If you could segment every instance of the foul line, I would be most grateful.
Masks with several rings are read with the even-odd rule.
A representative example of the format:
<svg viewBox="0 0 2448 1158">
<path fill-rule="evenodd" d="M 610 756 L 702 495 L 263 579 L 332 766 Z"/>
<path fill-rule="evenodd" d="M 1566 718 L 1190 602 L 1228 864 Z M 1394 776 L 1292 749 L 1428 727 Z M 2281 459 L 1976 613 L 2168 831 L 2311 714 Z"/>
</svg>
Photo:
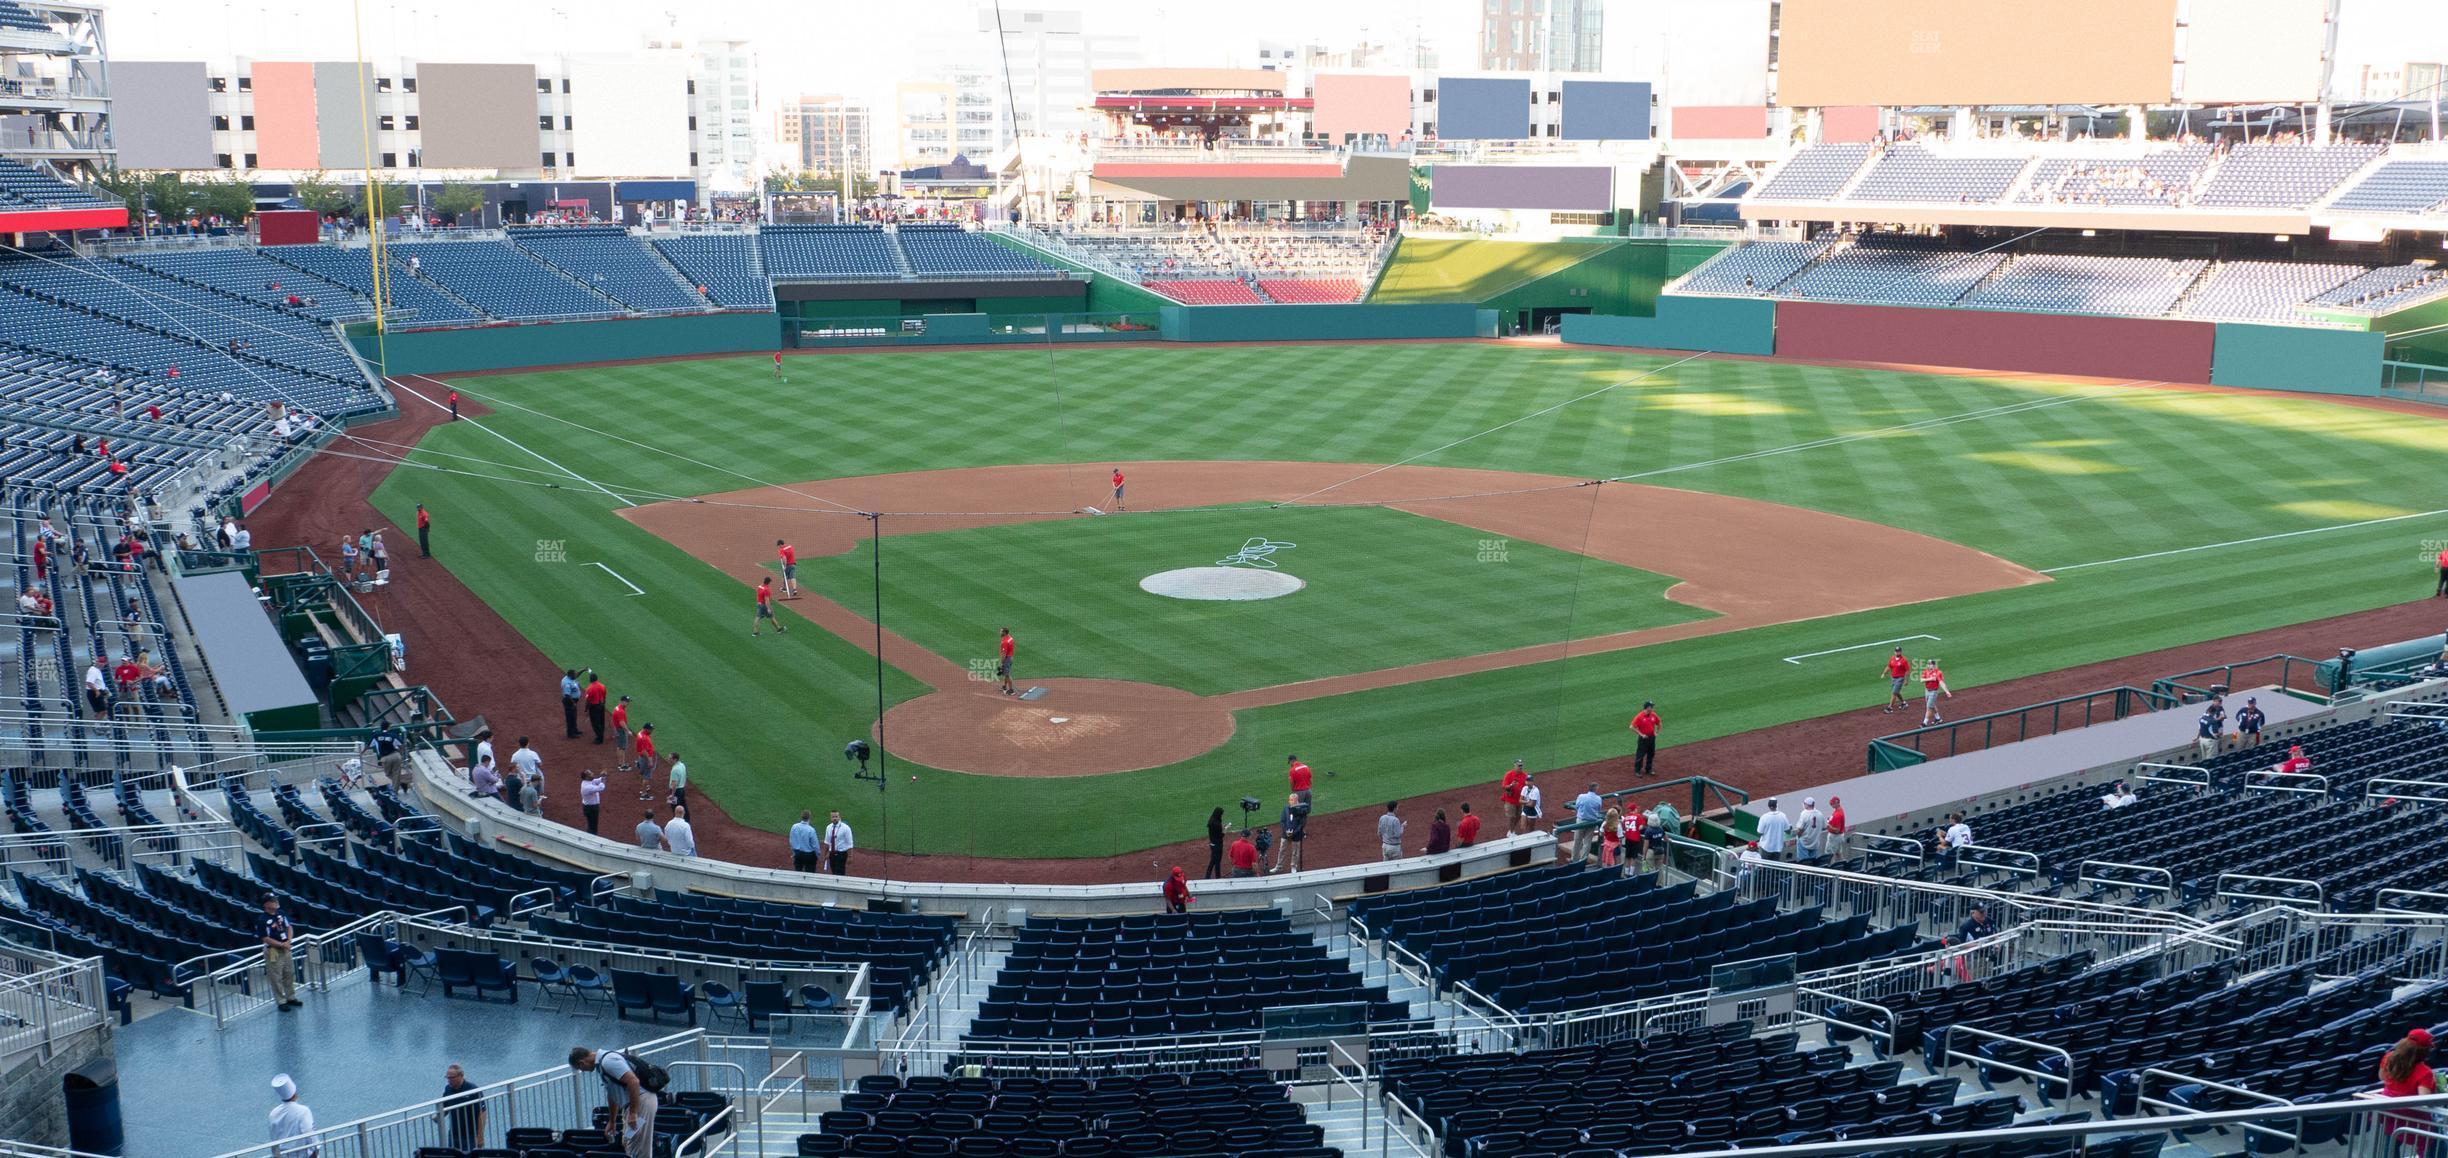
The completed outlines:
<svg viewBox="0 0 2448 1158">
<path fill-rule="evenodd" d="M 641 596 L 647 593 L 601 562 L 591 562 L 583 565 L 598 567 L 617 581 L 630 588 L 631 596 Z"/>
<path fill-rule="evenodd" d="M 1783 658 L 1782 662 L 1799 665 L 1803 659 L 1917 640 L 1938 640 L 1942 637 L 1929 634 L 1912 635 L 1813 652 Z"/>
<path fill-rule="evenodd" d="M 2040 574 L 2054 574 L 2083 569 L 2173 556 L 2336 531 L 2438 516 L 2448 515 L 2448 508 L 2291 531 L 2223 542 L 2193 546 L 2091 562 L 2040 569 Z"/>
<path fill-rule="evenodd" d="M 480 422 L 471 421 L 470 424 L 551 466 L 569 477 L 585 484 L 626 506 L 635 507 L 637 503 L 603 486 Z M 399 378 L 385 379 L 393 389 L 405 391 L 439 409 L 448 410 L 448 406 L 423 393 L 406 386 Z"/>
</svg>

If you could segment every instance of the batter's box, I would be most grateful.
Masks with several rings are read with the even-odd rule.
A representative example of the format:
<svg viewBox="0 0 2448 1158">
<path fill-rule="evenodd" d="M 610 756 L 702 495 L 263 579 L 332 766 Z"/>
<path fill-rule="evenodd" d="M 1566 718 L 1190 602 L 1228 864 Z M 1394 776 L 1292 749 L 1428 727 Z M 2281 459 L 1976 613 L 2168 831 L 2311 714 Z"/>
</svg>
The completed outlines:
<svg viewBox="0 0 2448 1158">
<path fill-rule="evenodd" d="M 1033 701 L 1041 699 L 1045 696 L 1047 689 L 1042 686 L 1033 686 L 1023 692 L 1019 693 L 1018 699 L 1025 701 Z"/>
</svg>

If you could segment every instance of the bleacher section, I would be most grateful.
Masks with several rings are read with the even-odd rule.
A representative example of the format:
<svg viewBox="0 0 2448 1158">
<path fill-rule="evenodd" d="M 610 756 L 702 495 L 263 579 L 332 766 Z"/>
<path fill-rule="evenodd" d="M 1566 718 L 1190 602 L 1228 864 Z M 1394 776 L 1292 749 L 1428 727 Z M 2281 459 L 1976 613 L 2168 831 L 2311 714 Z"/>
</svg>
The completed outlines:
<svg viewBox="0 0 2448 1158">
<path fill-rule="evenodd" d="M 1567 865 L 1491 877 L 1409 894 L 1359 900 L 1350 912 L 1375 935 L 1428 962 L 1440 987 L 1466 985 L 1518 1014 L 1586 1008 L 1705 988 L 1709 967 L 1723 962 L 1793 953 L 1803 971 L 1831 968 L 1916 950 L 1918 934 L 1910 924 L 1873 932 L 1865 915 L 1825 921 L 1815 908 L 1779 914 L 1772 898 L 1740 903 L 1732 891 L 1700 895 L 1691 881 L 1662 887 L 1654 875 L 1627 876 L 1618 872 Z M 1580 946 L 1569 958 L 1552 958 L 1537 947 L 1560 943 Z"/>
<path fill-rule="evenodd" d="M 1303 279 L 1259 278 L 1256 285 L 1266 299 L 1280 303 L 1335 304 L 1358 301 L 1366 291 L 1365 283 L 1348 279 Z"/>
<path fill-rule="evenodd" d="M 2139 158 L 2110 160 L 2044 159 L 2014 200 L 2023 203 L 2116 206 L 2177 206 L 2191 197 L 2212 156 L 2211 147 L 2204 143 L 2188 143 L 2152 149 Z"/>
<path fill-rule="evenodd" d="M 1341 1151 L 1323 1146 L 1323 1134 L 1265 1071 L 1245 1069 L 1086 1078 L 866 1076 L 841 1099 L 841 1109 L 821 1115 L 818 1132 L 799 1137 L 796 1152 L 806 1158 L 846 1155 L 1234 1155 L 1250 1158 L 1339 1158 Z"/>
<path fill-rule="evenodd" d="M 2448 271 L 2436 265 L 2408 264 L 2371 270 L 2308 301 L 2308 305 L 2363 309 L 2379 312 L 2399 308 L 2448 291 Z"/>
<path fill-rule="evenodd" d="M 324 321 L 352 321 L 371 317 L 371 302 L 347 287 L 281 263 L 252 248 L 216 247 L 127 254 L 118 259 L 124 264 L 264 306 L 301 312 Z M 288 304 L 293 296 L 299 304 Z"/>
<path fill-rule="evenodd" d="M 758 247 L 754 238 L 744 233 L 662 235 L 651 240 L 655 248 L 697 286 L 703 286 L 712 305 L 726 309 L 773 309 L 774 302 L 771 288 L 758 258 Z"/>
<path fill-rule="evenodd" d="M 1264 304 L 1265 300 L 1247 283 L 1239 280 L 1208 279 L 1188 280 L 1151 279 L 1141 283 L 1148 288 L 1189 305 L 1231 305 Z"/>
<path fill-rule="evenodd" d="M 0 209 L 64 209 L 117 207 L 121 202 L 111 197 L 62 180 L 46 172 L 15 160 L 0 159 Z M 36 21 L 36 28 L 45 31 L 49 30 Z"/>
<path fill-rule="evenodd" d="M 2151 316 L 2163 315 L 2193 285 L 2207 263 L 2202 261 L 2081 255 L 2027 254 L 2014 257 L 2002 272 L 1963 299 L 1964 304 L 1990 308 Z"/>
<path fill-rule="evenodd" d="M 392 310 L 402 313 L 404 325 L 464 323 L 481 320 L 483 315 L 420 278 L 409 275 L 401 256 L 393 249 L 386 264 L 384 289 Z M 266 257 L 343 286 L 371 302 L 375 288 L 370 249 L 345 249 L 329 244 L 265 246 L 259 251 Z"/>
<path fill-rule="evenodd" d="M 652 900 L 627 895 L 576 906 L 568 916 L 532 919 L 529 927 L 551 935 L 660 950 L 727 955 L 761 961 L 830 963 L 872 961 L 871 994 L 877 1009 L 900 1013 L 952 950 L 954 921 L 951 917 L 859 912 L 835 908 L 664 893 Z"/>
<path fill-rule="evenodd" d="M 1823 242 L 1753 242 L 1729 248 L 1694 272 L 1677 288 L 1677 292 L 1691 293 L 1748 294 L 1770 291 L 1815 259 L 1827 248 Z"/>
<path fill-rule="evenodd" d="M 1870 154 L 1870 145 L 1857 144 L 1823 144 L 1806 147 L 1784 162 L 1773 176 L 1750 194 L 1754 200 L 1820 201 L 1834 198 L 1862 167 Z"/>
<path fill-rule="evenodd" d="M 600 317 L 622 312 L 612 301 L 572 282 L 532 256 L 502 241 L 466 241 L 458 242 L 397 242 L 385 249 L 394 264 L 415 263 L 416 273 L 493 316 L 507 320 Z"/>
<path fill-rule="evenodd" d="M 2344 192 L 2328 208 L 2340 211 L 2398 214 L 2420 214 L 2448 208 L 2448 161 L 2400 161 L 2385 164 Z"/>
<path fill-rule="evenodd" d="M 2353 279 L 2362 272 L 2360 267 L 2338 264 L 2254 261 L 2229 261 L 2212 266 L 2177 312 L 2184 316 L 2214 319 L 2288 321 L 2296 319 L 2298 305 Z"/>
<path fill-rule="evenodd" d="M 1026 274 L 1051 275 L 1055 269 L 1029 255 L 979 234 L 954 226 L 901 225 L 894 235 L 912 271 L 921 275 L 965 275 Z"/>
<path fill-rule="evenodd" d="M 890 280 L 903 276 L 903 266 L 889 233 L 878 227 L 854 225 L 779 225 L 763 227 L 758 234 L 764 269 L 775 280 Z"/>
<path fill-rule="evenodd" d="M 704 304 L 691 288 L 682 285 L 671 268 L 624 228 L 616 225 L 519 229 L 508 232 L 513 245 L 635 311 L 668 312 L 701 309 Z"/>
<path fill-rule="evenodd" d="M 1895 202 L 1991 202 L 2003 197 L 2029 162 L 2026 158 L 1969 158 L 1936 156 L 1916 144 L 1904 143 L 1887 148 L 1848 196 L 1849 200 Z"/>
<path fill-rule="evenodd" d="M 2346 179 L 2382 155 L 2383 146 L 2357 143 L 2340 143 L 2323 146 L 2295 143 L 2237 145 L 2220 160 L 2211 176 L 2191 205 L 2208 208 L 2304 207 L 2322 198 Z"/>
<path fill-rule="evenodd" d="M 1957 300 L 2006 260 L 2001 253 L 1969 253 L 1938 249 L 1902 248 L 1859 244 L 1839 247 L 1777 288 L 1776 295 L 1808 299 L 1907 305 L 1945 305 Z"/>
<path fill-rule="evenodd" d="M 1018 931 L 1012 952 L 963 1039 L 973 1047 L 1004 1041 L 1142 1038 L 1255 1031 L 1269 1007 L 1350 1003 L 1367 1007 L 1367 1022 L 1407 1021 L 1408 1007 L 1389 1000 L 1384 986 L 1366 985 L 1345 960 L 1330 958 L 1314 939 L 1292 929 L 1283 914 L 1268 910 L 1204 914 L 1062 919 L 1034 917 Z"/>
<path fill-rule="evenodd" d="M 1366 231 L 1260 227 L 1216 228 L 1201 224 L 1163 231 L 1040 231 L 1030 236 L 1036 244 L 1116 277 L 1127 279 L 1186 304 L 1342 303 L 1358 300 L 1374 282 L 1389 250 L 1382 235 Z"/>
</svg>

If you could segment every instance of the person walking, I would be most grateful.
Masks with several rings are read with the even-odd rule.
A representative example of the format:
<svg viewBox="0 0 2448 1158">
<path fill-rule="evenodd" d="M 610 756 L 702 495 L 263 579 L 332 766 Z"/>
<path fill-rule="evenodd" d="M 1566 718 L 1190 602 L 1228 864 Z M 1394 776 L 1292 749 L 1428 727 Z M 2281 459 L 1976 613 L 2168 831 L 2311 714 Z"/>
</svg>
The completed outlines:
<svg viewBox="0 0 2448 1158">
<path fill-rule="evenodd" d="M 1656 738 L 1661 719 L 1652 702 L 1644 701 L 1640 710 L 1628 725 L 1636 735 L 1636 750 L 1634 760 L 1634 770 L 1637 775 L 1655 776 Z"/>
<path fill-rule="evenodd" d="M 1764 858 L 1773 860 L 1783 858 L 1788 834 L 1791 829 L 1791 819 L 1781 810 L 1778 799 L 1770 798 L 1757 823 L 1757 844 Z"/>
<path fill-rule="evenodd" d="M 1017 691 L 1012 679 L 1012 671 L 1015 649 L 1015 640 L 1009 628 L 1005 627 L 1000 630 L 996 673 L 1001 683 L 1002 693 L 1006 695 L 1016 695 Z"/>
<path fill-rule="evenodd" d="M 799 597 L 799 592 L 796 582 L 796 548 L 783 539 L 776 539 L 777 554 L 782 567 L 783 587 L 782 598 L 795 599 Z"/>
<path fill-rule="evenodd" d="M 1456 823 L 1455 835 L 1457 846 L 1467 848 L 1475 845 L 1480 834 L 1481 824 L 1480 818 L 1473 812 L 1471 804 L 1466 801 L 1459 804 L 1460 818 Z"/>
<path fill-rule="evenodd" d="M 448 392 L 446 399 L 450 416 L 450 421 L 457 422 L 460 417 L 459 406 L 460 396 L 457 390 L 453 389 Z M 418 259 L 412 256 L 411 261 L 412 267 L 410 272 L 414 274 Z"/>
<path fill-rule="evenodd" d="M 1424 855 L 1436 855 L 1452 850 L 1452 832 L 1445 810 L 1438 809 L 1434 811 L 1427 839 L 1423 849 Z"/>
<path fill-rule="evenodd" d="M 565 723 L 565 738 L 575 739 L 580 737 L 578 718 L 583 692 L 576 669 L 567 669 L 561 679 L 559 688 Z"/>
<path fill-rule="evenodd" d="M 820 837 L 812 823 L 812 811 L 803 810 L 798 820 L 789 831 L 789 843 L 794 871 L 806 873 L 816 872 L 819 864 Z"/>
<path fill-rule="evenodd" d="M 1927 662 L 1919 677 L 1924 689 L 1925 702 L 1923 727 L 1945 720 L 1938 710 L 1938 704 L 1941 694 L 1951 699 L 1953 694 L 1946 684 L 1944 674 L 1935 658 Z"/>
<path fill-rule="evenodd" d="M 1573 800 L 1575 829 L 1569 859 L 1576 862 L 1583 860 L 1597 846 L 1599 822 L 1603 819 L 1605 804 L 1596 782 L 1588 782 L 1583 793 Z"/>
<path fill-rule="evenodd" d="M 593 743 L 600 745 L 605 742 L 606 720 L 606 702 L 608 690 L 597 674 L 590 672 L 588 682 L 582 693 L 585 707 L 593 735 Z"/>
<path fill-rule="evenodd" d="M 419 546 L 419 558 L 430 558 L 430 533 L 431 519 L 429 511 L 424 504 L 420 503 L 415 506 L 415 522 Z"/>
<path fill-rule="evenodd" d="M 573 1047 L 568 1063 L 577 1071 L 596 1073 L 605 1085 L 607 1114 L 605 1137 L 620 1144 L 628 1158 L 655 1158 L 654 1122 L 659 1106 L 660 1081 L 650 1085 L 648 1079 L 662 1076 L 661 1067 L 646 1068 L 617 1050 L 598 1052 L 585 1047 Z"/>
<path fill-rule="evenodd" d="M 587 832 L 591 835 L 600 835 L 600 817 L 602 796 L 606 785 L 605 773 L 590 767 L 583 772 L 580 786 L 581 802 Z"/>
<path fill-rule="evenodd" d="M 1402 846 L 1406 825 L 1397 813 L 1398 801 L 1389 801 L 1377 823 L 1377 829 L 1381 850 L 1381 860 L 1391 861 L 1402 858 Z"/>
<path fill-rule="evenodd" d="M 262 914 L 258 930 L 259 940 L 263 948 L 265 973 L 278 1008 L 284 1011 L 303 1005 L 296 995 L 296 971 L 292 951 L 294 928 L 282 912 L 278 894 L 266 892 L 260 898 Z"/>
<path fill-rule="evenodd" d="M 1161 888 L 1167 914 L 1186 914 L 1192 899 L 1183 869 L 1175 865 Z"/>
<path fill-rule="evenodd" d="M 642 849 L 650 851 L 661 851 L 665 845 L 665 837 L 663 827 L 656 822 L 654 811 L 649 807 L 633 831 L 637 845 Z"/>
<path fill-rule="evenodd" d="M 1125 490 L 1125 474 L 1117 465 L 1112 469 L 1110 478 L 1112 491 L 1112 499 L 1116 512 L 1127 510 L 1124 500 Z M 2448 575 L 2448 565 L 2444 565 L 2443 570 L 2444 575 Z M 2444 584 L 2448 584 L 2448 579 L 2443 579 Z"/>
<path fill-rule="evenodd" d="M 449 1148 L 465 1151 L 483 1147 L 486 1134 L 487 1111 L 480 1089 L 468 1081 L 461 1065 L 452 1063 L 446 1069 L 444 1091 L 432 1120 L 443 1125 Z"/>
<path fill-rule="evenodd" d="M 1826 834 L 1824 840 L 1825 856 L 1832 862 L 1841 859 L 1845 852 L 1848 830 L 1846 816 L 1840 797 L 1832 795 L 1826 825 Z"/>
<path fill-rule="evenodd" d="M 269 1137 L 274 1155 L 280 1158 L 315 1158 L 318 1148 L 308 1142 L 293 1147 L 282 1144 L 309 1137 L 317 1130 L 311 1109 L 298 1100 L 298 1087 L 289 1074 L 281 1072 L 271 1080 L 271 1087 L 280 1101 L 270 1112 L 268 1118 Z"/>
<path fill-rule="evenodd" d="M 1897 647 L 1886 661 L 1885 671 L 1890 683 L 1890 698 L 1882 713 L 1891 713 L 1908 708 L 1904 690 L 1912 669 L 1911 661 L 1906 656 L 1903 648 Z"/>
<path fill-rule="evenodd" d="M 1283 872 L 1288 870 L 1296 873 L 1302 870 L 1302 855 L 1305 838 L 1306 823 L 1311 811 L 1310 804 L 1301 792 L 1289 793 L 1281 818 L 1281 839 L 1277 846 L 1275 863 L 1270 872 Z"/>
<path fill-rule="evenodd" d="M 1815 798 L 1805 796 L 1801 812 L 1795 821 L 1794 838 L 1798 862 L 1809 863 L 1817 861 L 1823 853 L 1826 827 L 1825 817 L 1818 809 Z"/>
<path fill-rule="evenodd" d="M 377 731 L 372 738 L 371 747 L 376 757 L 378 769 L 395 790 L 405 791 L 409 786 L 404 767 L 404 740 L 396 727 L 386 727 Z"/>
<path fill-rule="evenodd" d="M 1231 876 L 1235 878 L 1253 877 L 1257 875 L 1259 853 L 1247 829 L 1237 834 L 1228 847 L 1227 854 L 1231 867 Z"/>
<path fill-rule="evenodd" d="M 1221 875 L 1225 848 L 1225 834 L 1226 828 L 1224 810 L 1220 805 L 1212 810 L 1207 826 L 1210 853 L 1203 879 L 1215 879 Z"/>
<path fill-rule="evenodd" d="M 840 812 L 836 810 L 829 813 L 829 822 L 824 831 L 822 845 L 826 857 L 827 869 L 832 875 L 846 876 L 850 855 L 855 847 L 854 834 L 851 827 L 842 820 Z"/>
<path fill-rule="evenodd" d="M 1528 781 L 1523 761 L 1518 759 L 1503 775 L 1500 784 L 1500 800 L 1505 812 L 1507 836 L 1516 834 L 1521 830 L 1523 819 L 1523 791 Z"/>
<path fill-rule="evenodd" d="M 761 578 L 754 592 L 754 617 L 752 621 L 752 638 L 758 637 L 764 624 L 771 621 L 776 628 L 777 634 L 786 633 L 788 628 L 775 617 L 771 602 L 773 596 L 772 579 L 770 575 Z"/>
<path fill-rule="evenodd" d="M 693 835 L 693 827 L 688 820 L 685 808 L 674 807 L 671 818 L 664 828 L 665 841 L 670 851 L 681 857 L 695 857 L 697 851 Z"/>
<path fill-rule="evenodd" d="M 685 808 L 688 804 L 686 795 L 688 778 L 687 768 L 679 753 L 675 749 L 672 753 L 672 762 L 667 775 L 669 790 L 668 803 L 675 808 Z"/>
<path fill-rule="evenodd" d="M 107 717 L 111 710 L 111 677 L 106 670 L 103 656 L 97 651 L 83 679 L 83 684 L 88 705 L 94 715 L 98 717 Z"/>
</svg>

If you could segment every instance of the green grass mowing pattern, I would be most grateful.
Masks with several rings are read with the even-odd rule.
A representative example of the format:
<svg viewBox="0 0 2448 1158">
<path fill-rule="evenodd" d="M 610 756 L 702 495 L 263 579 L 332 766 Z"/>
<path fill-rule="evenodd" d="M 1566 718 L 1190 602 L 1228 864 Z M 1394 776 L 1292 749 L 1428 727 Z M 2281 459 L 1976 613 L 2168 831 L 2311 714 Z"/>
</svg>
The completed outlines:
<svg viewBox="0 0 2448 1158">
<path fill-rule="evenodd" d="M 886 623 L 937 654 L 960 661 L 991 656 L 997 627 L 1010 626 L 1020 641 L 1022 678 L 1081 677 L 1139 680 L 1209 694 L 1540 644 L 1585 635 L 1678 623 L 1711 613 L 1664 599 L 1670 578 L 1397 510 L 1351 507 L 1228 510 L 1175 517 L 1128 516 L 1029 523 L 892 538 L 884 547 Z M 1139 588 L 1139 579 L 1159 571 L 1212 564 L 1255 535 L 1297 545 L 1273 556 L 1282 571 L 1305 580 L 1306 588 L 1275 600 L 1201 603 L 1153 595 Z M 870 606 L 872 557 L 864 547 L 850 555 L 801 562 L 802 585 L 855 609 Z"/>
<path fill-rule="evenodd" d="M 875 793 L 837 773 L 839 743 L 873 720 L 872 660 L 823 632 L 793 631 L 786 649 L 747 639 L 741 587 L 612 514 L 613 502 L 466 422 L 430 433 L 414 461 L 558 483 L 555 491 L 403 468 L 376 495 L 377 506 L 404 523 L 420 499 L 435 507 L 441 559 L 558 663 L 596 663 L 689 756 L 695 779 L 744 822 L 781 830 L 800 808 L 839 805 L 879 843 L 985 855 L 1098 855 L 1194 836 L 1213 804 L 1276 788 L 1287 750 L 1341 774 L 1320 783 L 1331 809 L 1479 784 L 1517 755 L 1543 767 L 1628 752 L 1624 720 L 1641 697 L 1660 700 L 1671 745 L 1880 701 L 1873 652 L 1783 664 L 1779 657 L 1914 633 L 1936 634 L 1964 715 L 1987 708 L 1979 684 L 2397 602 L 2431 590 L 2421 541 L 2448 537 L 2448 517 L 2418 519 L 2066 573 L 2050 584 L 1241 712 L 1233 740 L 1208 756 L 1160 770 L 1074 780 L 1016 780 L 933 772 L 893 785 L 888 838 Z M 2448 423 L 2295 396 L 2106 391 L 2067 383 L 1703 360 L 1438 452 L 1423 463 L 1588 476 L 1657 472 L 1641 481 L 1814 507 L 1949 538 L 2039 569 L 2435 509 L 2448 456 Z M 468 379 L 462 392 L 534 408 L 745 474 L 698 466 L 507 406 L 483 423 L 606 485 L 680 496 L 821 477 L 1020 462 L 1225 458 L 1392 462 L 1419 455 L 1664 363 L 1609 351 L 1444 345 L 953 350 L 797 359 L 787 396 L 759 358 L 721 359 Z M 636 599 L 586 562 L 601 559 L 650 592 Z M 536 563 L 537 540 L 564 540 L 569 564 Z M 886 693 L 895 702 L 923 689 L 895 672 Z M 460 707 L 514 716 L 516 704 Z"/>
</svg>

